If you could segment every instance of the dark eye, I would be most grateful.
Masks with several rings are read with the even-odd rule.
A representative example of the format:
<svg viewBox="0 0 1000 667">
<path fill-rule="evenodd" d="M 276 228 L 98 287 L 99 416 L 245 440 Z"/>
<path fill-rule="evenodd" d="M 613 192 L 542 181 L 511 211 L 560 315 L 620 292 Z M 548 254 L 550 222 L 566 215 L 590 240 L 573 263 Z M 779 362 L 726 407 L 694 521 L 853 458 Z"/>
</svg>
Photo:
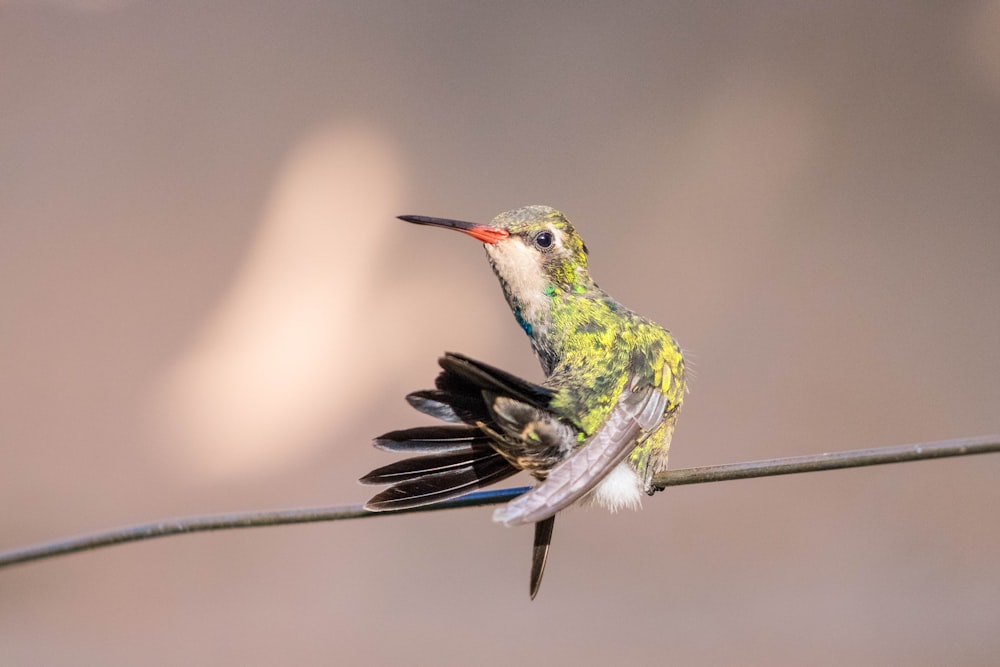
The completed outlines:
<svg viewBox="0 0 1000 667">
<path fill-rule="evenodd" d="M 541 231 L 534 238 L 534 242 L 536 246 L 543 249 L 548 248 L 552 245 L 554 238 L 552 233 L 548 231 Z"/>
</svg>

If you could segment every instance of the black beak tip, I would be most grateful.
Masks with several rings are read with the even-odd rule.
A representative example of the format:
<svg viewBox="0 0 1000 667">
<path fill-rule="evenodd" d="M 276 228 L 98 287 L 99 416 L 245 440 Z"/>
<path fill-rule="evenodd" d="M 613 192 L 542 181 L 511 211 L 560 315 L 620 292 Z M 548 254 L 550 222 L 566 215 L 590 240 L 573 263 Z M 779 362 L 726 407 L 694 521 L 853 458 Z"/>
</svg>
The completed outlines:
<svg viewBox="0 0 1000 667">
<path fill-rule="evenodd" d="M 397 219 L 408 222 L 419 224 L 427 222 L 426 216 L 408 215 L 398 215 Z"/>
<path fill-rule="evenodd" d="M 401 215 L 396 217 L 404 221 L 416 224 L 455 229 L 462 231 L 467 231 L 483 226 L 476 223 L 450 219 L 419 215 Z"/>
</svg>

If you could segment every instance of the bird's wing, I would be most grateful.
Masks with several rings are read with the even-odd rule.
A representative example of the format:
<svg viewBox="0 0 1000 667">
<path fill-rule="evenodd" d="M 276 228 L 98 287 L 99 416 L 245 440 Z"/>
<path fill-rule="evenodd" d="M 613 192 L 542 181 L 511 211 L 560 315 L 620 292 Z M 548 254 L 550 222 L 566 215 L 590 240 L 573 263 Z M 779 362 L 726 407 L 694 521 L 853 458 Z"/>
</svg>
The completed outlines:
<svg viewBox="0 0 1000 667">
<path fill-rule="evenodd" d="M 429 426 L 393 431 L 375 439 L 375 446 L 389 451 L 423 454 L 380 467 L 359 480 L 366 484 L 387 484 L 391 486 L 370 499 L 365 507 L 371 511 L 392 511 L 427 505 L 458 496 L 505 479 L 521 470 L 513 463 L 518 457 L 508 452 L 500 452 L 492 441 L 494 418 L 485 396 L 490 395 L 490 402 L 502 399 L 522 406 L 533 414 L 548 405 L 553 395 L 552 390 L 520 379 L 509 373 L 461 355 L 448 353 L 438 361 L 443 369 L 436 381 L 436 389 L 411 393 L 406 399 L 418 410 L 449 422 L 464 422 L 468 425 Z M 537 445 L 540 451 L 555 445 L 541 437 Z M 547 435 L 556 428 L 546 423 L 540 435 Z M 560 460 L 565 452 L 559 452 L 554 461 Z"/>
<path fill-rule="evenodd" d="M 476 427 L 462 426 L 426 426 L 386 433 L 375 440 L 375 446 L 390 451 L 423 454 L 397 461 L 368 473 L 360 481 L 365 484 L 390 484 L 388 488 L 369 500 L 365 507 L 370 511 L 388 511 L 406 509 L 434 503 L 464 494 L 514 475 L 519 471 L 490 445 L 490 438 Z"/>
<path fill-rule="evenodd" d="M 365 503 L 365 510 L 376 512 L 399 510 L 428 505 L 459 496 L 510 477 L 519 471 L 489 446 L 461 452 L 408 458 L 378 469 L 365 476 L 361 481 L 367 484 L 392 484 Z"/>
<path fill-rule="evenodd" d="M 539 408 L 547 408 L 553 398 L 553 391 L 548 388 L 529 382 L 503 370 L 485 363 L 457 353 L 446 353 L 439 361 L 443 371 L 436 380 L 439 389 L 446 390 L 457 384 L 462 387 L 488 391 L 495 394 L 508 396 Z"/>
<path fill-rule="evenodd" d="M 528 492 L 496 510 L 493 516 L 494 521 L 510 526 L 540 521 L 553 516 L 579 499 L 592 489 L 619 463 L 629 454 L 643 436 L 652 432 L 662 423 L 667 405 L 667 398 L 661 390 L 648 384 L 635 389 L 626 387 L 612 412 L 591 438 L 564 460 L 550 470 L 545 480 Z"/>
<path fill-rule="evenodd" d="M 407 396 L 407 401 L 417 410 L 444 421 L 474 425 L 482 421 L 490 421 L 490 416 L 482 395 L 484 391 L 497 395 L 509 397 L 540 409 L 546 409 L 553 397 L 552 390 L 524 380 L 502 370 L 456 353 L 446 353 L 439 361 L 442 371 L 435 380 L 436 389 L 413 392 Z"/>
</svg>

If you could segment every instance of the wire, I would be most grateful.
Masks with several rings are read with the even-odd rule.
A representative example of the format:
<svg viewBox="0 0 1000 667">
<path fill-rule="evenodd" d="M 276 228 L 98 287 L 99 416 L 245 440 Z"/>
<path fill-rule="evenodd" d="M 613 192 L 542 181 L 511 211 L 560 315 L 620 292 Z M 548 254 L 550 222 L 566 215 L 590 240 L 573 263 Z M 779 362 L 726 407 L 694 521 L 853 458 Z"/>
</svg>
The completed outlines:
<svg viewBox="0 0 1000 667">
<path fill-rule="evenodd" d="M 364 510 L 362 505 L 249 512 L 175 519 L 122 528 L 0 552 L 0 568 L 22 563 L 125 543 L 181 534 L 221 530 L 364 518 L 498 504 L 508 501 L 525 492 L 528 486 L 501 490 L 472 493 L 457 499 L 412 509 L 378 513 Z M 826 453 L 666 471 L 654 477 L 654 484 L 659 490 L 673 486 L 867 466 L 940 458 L 1000 452 L 1000 435 L 993 435 L 924 443 Z"/>
</svg>

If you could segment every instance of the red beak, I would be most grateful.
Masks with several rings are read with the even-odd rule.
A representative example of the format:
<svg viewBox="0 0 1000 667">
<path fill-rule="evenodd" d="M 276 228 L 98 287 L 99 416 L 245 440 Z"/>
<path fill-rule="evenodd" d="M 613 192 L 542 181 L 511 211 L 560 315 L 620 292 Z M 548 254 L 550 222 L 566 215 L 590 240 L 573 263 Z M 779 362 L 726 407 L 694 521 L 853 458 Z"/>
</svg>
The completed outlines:
<svg viewBox="0 0 1000 667">
<path fill-rule="evenodd" d="M 460 231 L 484 243 L 494 244 L 508 237 L 508 231 L 501 228 L 477 223 L 415 215 L 401 215 L 399 219 L 416 224 L 434 226 Z"/>
</svg>

